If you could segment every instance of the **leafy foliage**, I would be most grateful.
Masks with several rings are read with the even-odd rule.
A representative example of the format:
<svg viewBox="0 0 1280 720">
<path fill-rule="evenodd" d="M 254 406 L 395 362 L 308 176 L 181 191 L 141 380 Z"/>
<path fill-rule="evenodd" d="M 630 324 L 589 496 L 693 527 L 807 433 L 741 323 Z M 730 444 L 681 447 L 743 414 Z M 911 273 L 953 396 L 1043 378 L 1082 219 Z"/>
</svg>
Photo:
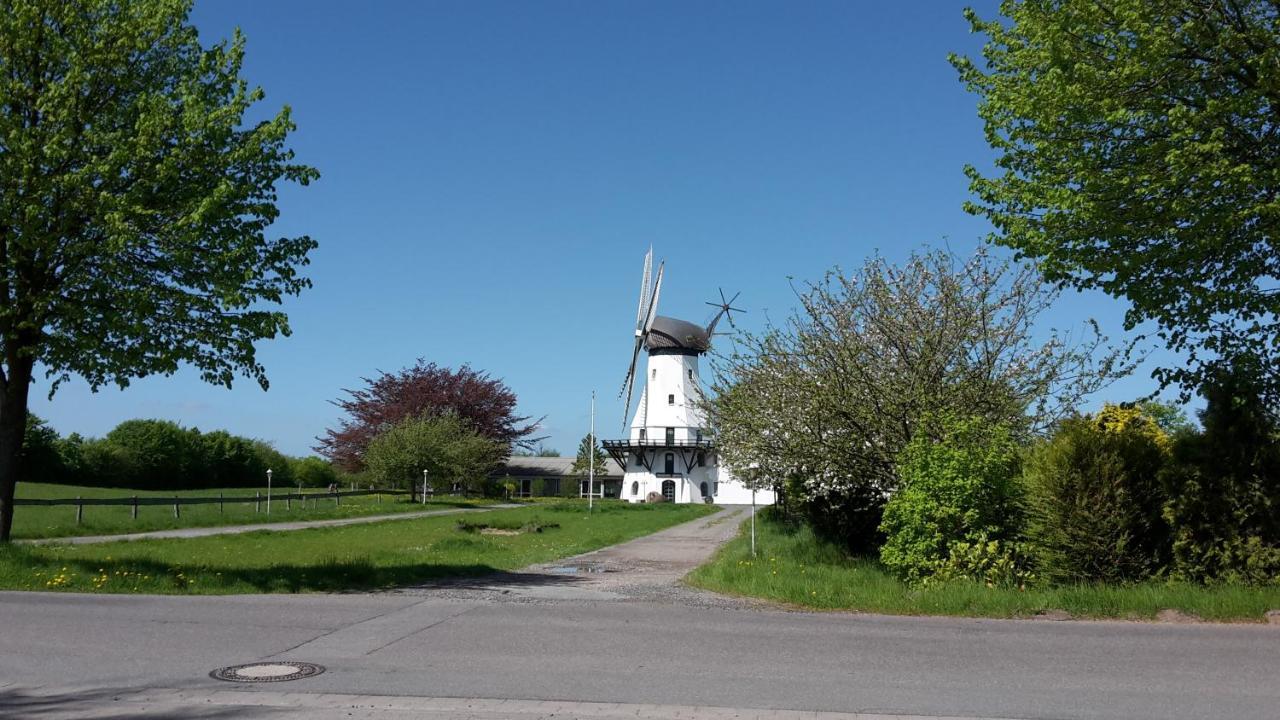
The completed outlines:
<svg viewBox="0 0 1280 720">
<path fill-rule="evenodd" d="M 531 437 L 539 423 L 515 414 L 517 398 L 503 381 L 465 365 L 455 371 L 419 359 L 417 364 L 394 374 L 383 372 L 373 379 L 363 378 L 366 388 L 344 391 L 350 396 L 333 402 L 350 416 L 335 429 L 328 429 L 315 449 L 340 468 L 350 472 L 358 472 L 366 466 L 365 452 L 373 439 L 387 428 L 408 419 L 452 414 L 482 435 L 507 447 L 534 448 L 542 438 Z"/>
<path fill-rule="evenodd" d="M 1215 580 L 1260 583 L 1280 583 L 1280 438 L 1273 415 L 1265 408 L 1249 373 L 1223 372 L 1202 390 L 1208 404 L 1200 415 L 1203 432 L 1182 434 L 1175 441 L 1173 455 L 1176 461 L 1165 475 L 1170 500 L 1164 513 L 1173 530 L 1173 576 L 1198 582 Z"/>
<path fill-rule="evenodd" d="M 917 431 L 925 414 L 953 414 L 1007 427 L 1015 438 L 1023 438 L 1070 412 L 1080 398 L 1109 382 L 1119 371 L 1116 353 L 1101 351 L 1104 340 L 1094 331 L 1080 342 L 1057 332 L 1044 339 L 1035 323 L 1057 296 L 1032 268 L 993 258 L 981 250 L 963 263 L 944 251 L 917 251 L 900 268 L 874 256 L 855 274 L 832 273 L 800 293 L 801 311 L 761 334 L 741 336 L 733 354 L 716 359 L 715 398 L 709 407 L 724 460 L 738 475 L 785 485 L 787 498 L 802 508 L 820 534 L 861 553 L 875 548 L 883 502 L 898 488 L 897 456 Z"/>
<path fill-rule="evenodd" d="M 266 471 L 271 468 L 276 486 L 289 486 L 298 480 L 295 473 L 305 467 L 308 474 L 307 484 L 323 486 L 334 481 L 335 475 L 331 465 L 319 458 L 290 458 L 264 441 L 234 435 L 222 430 L 203 433 L 166 420 L 140 419 L 124 421 L 101 439 L 86 439 L 74 433 L 61 439 L 55 430 L 32 415 L 33 419 L 25 452 L 33 452 L 37 456 L 24 465 L 27 480 L 50 483 L 149 490 L 176 490 L 233 487 L 260 487 L 266 484 Z"/>
<path fill-rule="evenodd" d="M 0 315 L 0 542 L 9 538 L 18 459 L 34 366 L 38 363 L 57 384 L 75 374 L 94 388 L 156 373 L 171 374 L 183 363 L 195 367 L 206 381 L 229 386 L 240 373 L 267 387 L 266 371 L 256 358 L 254 342 L 290 332 L 285 314 L 269 308 L 310 285 L 298 271 L 316 244 L 309 237 L 269 238 L 266 231 L 278 217 L 277 194 L 281 182 L 309 183 L 317 177 L 315 169 L 296 163 L 286 141 L 294 126 L 287 107 L 269 119 L 246 125 L 245 118 L 265 94 L 241 79 L 245 43 L 242 36 L 205 48 L 188 20 L 191 0 L 14 0 L 0 14 Z"/>
<path fill-rule="evenodd" d="M 290 462 L 294 482 L 306 487 L 325 487 L 338 482 L 338 474 L 331 464 L 318 457 L 307 457 L 303 458 L 292 458 Z"/>
<path fill-rule="evenodd" d="M 949 543 L 945 559 L 933 566 L 933 575 L 926 579 L 926 583 L 945 583 L 960 580 L 979 582 L 989 587 L 1014 588 L 1024 589 L 1036 579 L 1029 567 L 1029 560 L 1025 557 L 1023 544 L 1014 541 L 989 539 L 982 533 L 968 540 L 959 540 Z"/>
<path fill-rule="evenodd" d="M 467 422 L 456 415 L 446 414 L 441 416 L 405 419 L 377 436 L 369 443 L 365 458 L 368 476 L 381 486 L 413 488 L 421 481 L 423 470 L 427 471 L 429 481 L 436 490 L 447 491 L 457 485 L 468 491 L 481 490 L 489 474 L 507 455 L 508 446 L 473 430 Z"/>
<path fill-rule="evenodd" d="M 1270 0 L 1207 2 L 1200 0 L 1004 0 L 1000 19 L 984 20 L 968 11 L 973 30 L 987 35 L 982 64 L 961 56 L 951 58 L 963 82 L 978 95 L 988 143 L 998 154 L 995 173 L 987 175 L 967 166 L 974 198 L 965 208 L 996 226 L 991 239 L 1039 261 L 1048 279 L 1082 288 L 1097 288 L 1129 302 L 1127 327 L 1154 321 L 1159 338 L 1187 361 L 1155 371 L 1160 380 L 1181 385 L 1184 399 L 1212 376 L 1217 358 L 1244 356 L 1258 358 L 1255 377 L 1273 403 L 1280 398 L 1280 244 L 1280 144 L 1277 139 L 1280 98 L 1280 5 Z"/>
<path fill-rule="evenodd" d="M 596 437 L 594 444 L 592 436 L 588 434 L 581 439 L 575 460 L 570 471 L 581 480 L 586 480 L 592 465 L 592 459 L 594 455 L 594 467 L 597 481 L 608 472 L 607 458 Z"/>
<path fill-rule="evenodd" d="M 1051 439 L 1032 449 L 1026 467 L 1028 523 L 1025 532 L 1040 575 L 1051 582 L 1105 581 L 1116 582 L 1139 580 L 1158 572 L 1168 559 L 1169 529 L 1161 514 L 1165 496 L 1158 476 L 1169 459 L 1169 438 L 1152 420 L 1133 407 L 1108 405 L 1094 417 L 1074 417 L 1063 421 Z"/>
<path fill-rule="evenodd" d="M 980 418 L 943 417 L 935 424 L 930 417 L 902 452 L 899 461 L 900 487 L 886 504 L 880 530 L 887 536 L 879 555 L 884 565 L 904 580 L 915 584 L 930 577 L 957 551 L 969 552 L 974 545 L 984 553 L 989 543 L 1012 539 L 1018 530 L 1020 490 L 1018 475 L 1020 467 L 1019 447 L 1007 428 Z M 951 574 L 988 573 L 990 563 L 984 558 L 980 565 L 950 564 Z M 969 543 L 962 549 L 957 543 Z"/>
</svg>

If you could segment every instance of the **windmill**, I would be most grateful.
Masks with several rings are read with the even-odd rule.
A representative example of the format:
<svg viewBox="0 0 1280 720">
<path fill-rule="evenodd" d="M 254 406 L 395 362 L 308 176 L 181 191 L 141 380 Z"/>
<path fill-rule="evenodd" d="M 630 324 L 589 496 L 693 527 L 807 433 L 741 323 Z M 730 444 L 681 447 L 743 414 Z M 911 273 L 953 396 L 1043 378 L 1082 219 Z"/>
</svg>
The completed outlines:
<svg viewBox="0 0 1280 720">
<path fill-rule="evenodd" d="M 655 320 L 664 267 L 664 262 L 660 262 L 656 276 L 651 278 L 653 251 L 651 247 L 645 257 L 641 288 L 634 333 L 635 338 L 632 359 L 619 397 L 625 394 L 624 417 L 623 421 L 625 425 L 633 392 L 636 366 L 640 351 L 645 346 Z"/>
<path fill-rule="evenodd" d="M 736 330 L 733 313 L 744 311 L 734 305 L 740 295 L 729 297 L 720 289 L 718 302 L 707 302 L 716 310 L 706 325 L 657 314 L 665 264 L 659 263 L 655 273 L 652 247 L 644 257 L 639 300 L 634 324 L 632 355 L 619 397 L 625 397 L 624 428 L 630 414 L 641 350 L 647 353 L 643 390 L 625 438 L 601 442 L 623 472 L 623 484 L 618 496 L 626 501 L 709 502 L 746 503 L 752 498 L 749 490 L 733 476 L 732 470 L 720 463 L 713 429 L 709 425 L 699 372 L 700 358 L 711 350 L 718 325 L 724 319 Z"/>
</svg>

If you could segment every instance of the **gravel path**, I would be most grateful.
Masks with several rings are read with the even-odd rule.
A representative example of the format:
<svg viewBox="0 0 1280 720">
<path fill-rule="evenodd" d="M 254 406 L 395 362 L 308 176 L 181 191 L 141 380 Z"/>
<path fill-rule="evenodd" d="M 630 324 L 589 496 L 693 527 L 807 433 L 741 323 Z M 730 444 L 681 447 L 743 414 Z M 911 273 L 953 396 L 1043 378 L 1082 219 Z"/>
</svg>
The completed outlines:
<svg viewBox="0 0 1280 720">
<path fill-rule="evenodd" d="M 454 514 L 480 512 L 498 509 L 524 507 L 517 504 L 496 504 L 482 507 L 407 512 L 392 514 L 320 520 L 188 528 L 112 535 L 81 536 L 21 540 L 17 543 L 38 545 L 57 544 L 88 544 L 147 539 L 189 538 L 260 531 L 290 531 L 311 528 L 344 526 L 394 520 L 404 520 Z"/>
<path fill-rule="evenodd" d="M 735 537 L 740 523 L 748 517 L 750 506 L 728 506 L 717 513 L 624 543 L 549 563 L 534 565 L 515 571 L 470 578 L 447 578 L 412 587 L 397 589 L 393 593 L 456 599 L 502 602 L 537 603 L 576 601 L 609 601 L 663 603 L 712 608 L 730 607 L 739 609 L 766 606 L 760 601 L 724 596 L 695 589 L 681 583 L 681 578 L 710 558 L 721 545 Z"/>
</svg>

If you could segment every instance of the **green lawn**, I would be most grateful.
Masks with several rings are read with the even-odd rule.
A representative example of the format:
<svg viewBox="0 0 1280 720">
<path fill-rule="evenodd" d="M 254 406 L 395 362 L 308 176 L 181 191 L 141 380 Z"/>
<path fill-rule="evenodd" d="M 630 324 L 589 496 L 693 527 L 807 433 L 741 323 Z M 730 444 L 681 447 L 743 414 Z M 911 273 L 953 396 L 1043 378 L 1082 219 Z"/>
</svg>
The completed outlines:
<svg viewBox="0 0 1280 720">
<path fill-rule="evenodd" d="M 127 593 L 203 594 L 314 592 L 390 588 L 442 576 L 474 575 L 526 566 L 588 551 L 627 540 L 711 513 L 716 509 L 705 505 L 631 505 L 615 501 L 598 504 L 589 516 L 584 501 L 574 501 L 459 516 L 446 516 L 284 532 L 264 532 L 175 540 L 148 540 L 77 546 L 0 546 L 0 589 Z M 459 520 L 515 529 L 532 523 L 547 526 L 543 531 L 508 535 L 490 535 L 458 529 Z"/>
<path fill-rule="evenodd" d="M 494 501 L 468 500 L 458 497 L 443 497 L 429 501 L 426 506 L 409 502 L 407 495 L 364 496 L 342 498 L 339 507 L 322 489 L 309 489 L 303 491 L 317 494 L 317 499 L 305 503 L 273 500 L 270 515 L 266 515 L 266 500 L 256 510 L 254 501 L 225 503 L 221 509 L 215 504 L 180 506 L 180 518 L 175 518 L 172 505 L 139 505 L 138 519 L 132 519 L 130 506 L 84 506 L 83 523 L 76 525 L 76 506 L 19 506 L 15 508 L 13 537 L 17 539 L 129 533 L 178 528 L 340 518 L 475 505 Z M 266 488 L 234 488 L 160 492 L 33 483 L 18 483 L 16 497 L 38 499 L 67 498 L 164 497 L 183 496 L 216 497 L 220 491 L 227 497 L 251 498 L 258 492 L 265 498 Z M 296 487 L 275 487 L 273 493 L 296 492 Z"/>
<path fill-rule="evenodd" d="M 763 598 L 815 609 L 844 610 L 906 615 L 942 615 L 1004 618 L 1029 617 L 1053 609 L 1081 618 L 1153 619 L 1161 610 L 1174 609 L 1206 620 L 1261 622 L 1267 610 L 1280 609 L 1280 587 L 1204 586 L 1155 582 L 1124 586 L 1085 585 L 1018 590 L 987 587 L 976 582 L 958 582 L 915 589 L 899 581 L 873 560 L 847 557 L 836 548 L 816 540 L 807 528 L 792 530 L 780 524 L 757 517 L 757 557 L 751 558 L 749 539 L 743 534 L 729 544 L 709 563 L 695 570 L 687 579 L 690 584 L 718 592 Z"/>
</svg>

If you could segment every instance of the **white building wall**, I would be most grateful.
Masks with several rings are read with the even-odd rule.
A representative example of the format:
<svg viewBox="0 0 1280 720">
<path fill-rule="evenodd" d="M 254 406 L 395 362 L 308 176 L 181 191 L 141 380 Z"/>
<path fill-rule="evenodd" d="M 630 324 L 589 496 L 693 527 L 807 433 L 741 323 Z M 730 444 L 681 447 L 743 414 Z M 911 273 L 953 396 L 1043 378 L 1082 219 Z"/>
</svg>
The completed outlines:
<svg viewBox="0 0 1280 720">
<path fill-rule="evenodd" d="M 657 354 L 648 356 L 644 387 L 629 432 L 631 441 L 662 442 L 670 427 L 677 442 L 691 442 L 702 439 L 706 433 L 706 418 L 700 404 L 702 397 L 698 355 Z M 652 473 L 636 462 L 634 454 L 627 458 L 621 497 L 632 502 L 644 501 L 650 492 L 660 493 L 664 479 L 675 481 L 675 502 L 704 502 L 700 486 L 705 482 L 716 503 L 749 505 L 752 493 L 731 475 L 727 467 L 719 465 L 715 453 L 707 453 L 705 465 L 687 469 L 680 449 L 669 450 L 659 446 L 645 450 L 651 459 Z M 663 477 L 666 452 L 674 453 L 676 477 Z M 756 492 L 756 504 L 765 505 L 774 503 L 773 491 Z"/>
</svg>

